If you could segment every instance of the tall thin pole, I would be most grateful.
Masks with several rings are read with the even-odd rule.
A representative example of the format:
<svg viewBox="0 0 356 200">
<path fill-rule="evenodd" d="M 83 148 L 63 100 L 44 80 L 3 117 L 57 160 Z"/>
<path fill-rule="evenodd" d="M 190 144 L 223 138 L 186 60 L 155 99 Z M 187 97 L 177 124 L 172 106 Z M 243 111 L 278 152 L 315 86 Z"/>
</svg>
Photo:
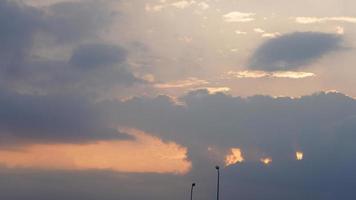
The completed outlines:
<svg viewBox="0 0 356 200">
<path fill-rule="evenodd" d="M 220 170 L 219 172 L 220 167 L 218 166 L 215 167 L 217 171 L 217 200 L 219 200 L 219 189 L 220 175 Z"/>
<path fill-rule="evenodd" d="M 191 187 L 190 200 L 193 200 L 193 188 L 194 188 L 196 184 L 194 183 L 192 183 Z"/>
</svg>

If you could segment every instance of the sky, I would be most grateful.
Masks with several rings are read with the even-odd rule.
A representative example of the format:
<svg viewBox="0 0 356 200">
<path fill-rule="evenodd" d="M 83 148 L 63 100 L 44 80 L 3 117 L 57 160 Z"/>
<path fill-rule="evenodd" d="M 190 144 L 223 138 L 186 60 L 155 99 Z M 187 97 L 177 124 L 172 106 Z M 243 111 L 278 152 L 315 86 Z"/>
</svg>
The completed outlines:
<svg viewBox="0 0 356 200">
<path fill-rule="evenodd" d="M 356 78 L 356 49 L 356 2 L 352 0 L 152 0 L 0 0 L 0 199 L 13 200 L 140 200 L 189 199 L 191 183 L 195 182 L 194 199 L 212 200 L 216 198 L 217 165 L 220 166 L 220 199 L 278 200 L 314 200 L 354 199 L 356 183 Z"/>
</svg>

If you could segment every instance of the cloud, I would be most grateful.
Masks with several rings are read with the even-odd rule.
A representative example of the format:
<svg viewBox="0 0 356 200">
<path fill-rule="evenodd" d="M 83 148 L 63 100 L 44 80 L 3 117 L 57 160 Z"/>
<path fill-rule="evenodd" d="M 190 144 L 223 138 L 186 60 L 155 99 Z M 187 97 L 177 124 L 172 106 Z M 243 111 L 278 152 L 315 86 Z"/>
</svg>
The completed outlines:
<svg viewBox="0 0 356 200">
<path fill-rule="evenodd" d="M 101 43 L 95 43 L 91 44 L 87 44 L 81 45 L 74 49 L 73 53 L 69 61 L 69 67 L 75 69 L 72 69 L 72 73 L 78 73 L 77 76 L 72 77 L 72 81 L 77 82 L 84 82 L 84 84 L 94 87 L 108 87 L 118 85 L 130 86 L 136 83 L 144 83 L 145 81 L 140 78 L 135 76 L 132 72 L 126 61 L 127 61 L 127 51 L 123 48 L 117 45 L 112 45 Z"/>
<path fill-rule="evenodd" d="M 260 33 L 262 37 L 267 38 L 274 38 L 281 35 L 279 32 L 270 33 L 265 31 L 266 30 L 264 30 L 260 28 L 254 28 L 254 32 L 256 33 Z"/>
<path fill-rule="evenodd" d="M 70 63 L 78 67 L 91 69 L 92 68 L 111 66 L 117 64 L 121 64 L 119 63 L 125 62 L 127 55 L 126 51 L 122 48 L 118 46 L 102 44 L 98 43 L 99 44 L 88 44 L 82 45 L 75 49 L 71 58 Z"/>
<path fill-rule="evenodd" d="M 162 96 L 155 98 L 136 98 L 121 103 L 115 107 L 122 113 L 127 113 L 126 116 L 116 115 L 119 124 L 137 128 L 151 132 L 156 133 L 158 137 L 175 141 L 187 147 L 191 154 L 201 148 L 206 150 L 211 144 L 225 148 L 240 148 L 244 155 L 245 160 L 255 160 L 255 156 L 259 155 L 257 161 L 265 154 L 271 156 L 275 161 L 294 159 L 296 149 L 302 149 L 306 154 L 321 153 L 318 145 L 328 145 L 332 146 L 335 141 L 330 141 L 329 138 L 337 138 L 343 134 L 336 130 L 340 122 L 356 115 L 356 101 L 339 93 L 322 93 L 294 99 L 286 97 L 275 98 L 267 96 L 255 96 L 245 99 L 238 97 L 234 97 L 221 93 L 211 94 L 206 90 L 199 90 L 190 93 L 183 97 L 179 105 L 168 97 Z M 197 161 L 192 158 L 193 164 Z M 195 144 L 199 143 L 199 149 Z M 324 118 L 326 112 L 328 117 Z"/>
<path fill-rule="evenodd" d="M 244 13 L 235 11 L 233 12 L 228 13 L 224 15 L 223 14 L 224 21 L 229 22 L 248 22 L 256 20 L 254 18 L 254 16 L 257 14 L 253 13 Z"/>
<path fill-rule="evenodd" d="M 56 3 L 46 8 L 48 14 L 44 15 L 43 22 L 44 20 L 44 31 L 54 37 L 57 41 L 61 43 L 66 42 L 76 42 L 83 39 L 88 38 L 97 38 L 107 27 L 112 21 L 114 15 L 115 17 L 115 12 L 111 11 L 106 4 L 101 1 L 94 1 L 91 0 L 87 1 L 70 2 L 70 1 Z"/>
<path fill-rule="evenodd" d="M 272 71 L 295 70 L 311 63 L 315 61 L 328 53 L 342 49 L 341 48 L 342 37 L 338 34 L 334 34 L 314 32 L 293 32 L 295 33 L 286 34 L 269 40 L 265 42 L 256 49 L 249 60 L 248 68 L 255 70 Z"/>
<path fill-rule="evenodd" d="M 183 9 L 190 6 L 196 2 L 194 1 L 189 1 L 181 0 L 183 1 L 178 1 L 171 4 L 172 6 L 180 9 Z"/>
<path fill-rule="evenodd" d="M 166 7 L 163 5 L 154 5 L 146 4 L 145 6 L 145 10 L 148 12 L 158 12 L 160 11 L 164 8 Z"/>
<path fill-rule="evenodd" d="M 254 32 L 259 33 L 265 33 L 265 30 L 264 30 L 260 28 L 254 28 Z"/>
<path fill-rule="evenodd" d="M 262 37 L 267 38 L 273 38 L 277 37 L 281 35 L 279 32 L 274 32 L 276 33 L 264 33 L 263 32 Z"/>
<path fill-rule="evenodd" d="M 237 30 L 234 32 L 238 35 L 246 35 L 248 33 L 243 31 Z"/>
<path fill-rule="evenodd" d="M 106 123 L 102 112 L 93 101 L 94 94 L 119 85 L 128 86 L 142 81 L 134 76 L 127 62 L 127 53 L 121 46 L 112 44 L 108 45 L 98 41 L 97 37 L 104 27 L 108 25 L 113 13 L 108 10 L 107 4 L 96 1 L 74 2 L 63 2 L 44 7 L 33 7 L 20 1 L 11 1 L 5 0 L 0 2 L 0 44 L 0 98 L 1 104 L 0 121 L 0 145 L 16 145 L 15 143 L 29 143 L 36 141 L 47 143 L 65 142 L 74 143 L 83 143 L 97 140 L 130 139 L 129 135 L 119 132 L 112 124 Z M 59 47 L 65 46 L 67 56 L 60 56 L 53 58 L 49 58 L 38 52 L 38 48 L 50 52 Z M 91 38 L 92 44 L 83 42 Z"/>
<path fill-rule="evenodd" d="M 166 83 L 161 83 L 155 84 L 155 87 L 157 88 L 164 89 L 177 88 L 181 88 L 194 87 L 209 84 L 209 82 L 205 80 L 199 79 L 195 77 L 191 77 L 185 80 L 180 80 L 172 82 Z"/>
<path fill-rule="evenodd" d="M 163 10 L 164 9 L 171 7 L 179 9 L 185 9 L 190 7 L 193 5 L 195 5 L 201 9 L 204 10 L 208 9 L 211 6 L 205 2 L 199 2 L 199 3 L 193 0 L 194 1 L 190 1 L 182 0 L 180 1 L 176 1 L 169 4 L 166 1 L 160 2 L 162 4 L 154 4 L 156 5 L 146 4 L 145 6 L 145 10 L 148 12 L 158 12 Z"/>
<path fill-rule="evenodd" d="M 107 44 L 100 41 L 99 36 L 110 24 L 115 14 L 104 1 L 59 2 L 46 7 L 33 7 L 17 1 L 0 1 L 0 22 L 3 28 L 0 32 L 0 42 L 4 45 L 0 46 L 0 65 L 1 78 L 0 82 L 3 86 L 21 93 L 30 93 L 39 92 L 44 94 L 51 93 L 70 93 L 74 91 L 81 93 L 97 93 L 113 88 L 123 86 L 131 86 L 137 83 L 142 84 L 146 82 L 135 76 L 127 60 L 128 54 L 124 48 L 116 44 Z M 11 22 L 7 20 L 11 18 Z M 50 56 L 47 54 L 55 54 Z"/>
<path fill-rule="evenodd" d="M 210 8 L 210 5 L 208 3 L 204 2 L 199 2 L 198 5 L 202 10 L 206 10 Z"/>
<path fill-rule="evenodd" d="M 337 159 L 329 158 L 325 158 L 317 160 L 313 158 L 307 159 L 300 161 L 295 160 L 288 163 L 273 163 L 268 166 L 264 166 L 258 163 L 243 163 L 227 168 L 224 173 L 225 181 L 223 184 L 221 193 L 227 198 L 232 198 L 238 195 L 242 198 L 259 199 L 290 199 L 294 200 L 303 199 L 325 199 L 330 200 L 338 198 L 346 199 L 353 198 L 354 195 L 351 188 L 356 185 L 355 181 L 347 177 L 354 176 L 352 168 L 356 166 L 355 161 L 349 161 L 348 166 L 343 163 L 337 163 Z M 235 188 L 239 188 L 238 192 Z M 248 182 L 253 184 L 246 184 Z"/>
<path fill-rule="evenodd" d="M 217 162 L 223 164 L 227 161 L 237 164 L 221 170 L 224 179 L 221 193 L 228 198 L 239 196 L 254 199 L 275 199 L 280 197 L 299 199 L 311 196 L 315 199 L 335 199 L 338 195 L 347 197 L 353 193 L 355 184 L 352 176 L 356 163 L 353 158 L 356 151 L 354 143 L 355 138 L 356 100 L 337 92 L 319 93 L 298 98 L 261 96 L 255 96 L 246 98 L 236 97 L 221 93 L 212 94 L 205 90 L 192 91 L 180 99 L 180 103 L 166 96 L 150 97 L 137 97 L 123 101 L 116 100 L 101 102 L 99 106 L 105 114 L 106 122 L 121 126 L 136 127 L 149 132 L 166 141 L 173 141 L 186 147 L 193 164 L 193 170 L 185 176 L 165 176 L 142 174 L 108 175 L 109 179 L 116 177 L 118 182 L 123 181 L 136 189 L 149 187 L 162 188 L 162 184 L 167 187 L 166 192 L 152 193 L 152 190 L 141 189 L 139 193 L 147 198 L 163 198 L 170 189 L 177 189 L 176 184 L 181 186 L 182 190 L 194 180 L 199 180 L 200 193 L 197 197 L 203 196 L 207 199 L 214 197 L 214 193 L 211 189 L 215 183 L 215 175 L 213 167 Z M 71 199 L 73 194 L 82 197 L 87 193 L 70 192 L 72 187 L 64 188 L 65 193 Z M 305 154 L 303 160 L 299 161 L 295 158 L 296 151 L 301 151 Z M 260 158 L 271 158 L 273 162 L 266 166 L 260 162 Z M 136 193 L 126 192 L 126 188 L 119 187 L 119 191 L 132 198 Z M 0 185 L 5 184 L 7 188 L 12 188 L 8 181 L 12 177 L 6 177 Z M 52 189 L 38 189 L 42 195 L 47 196 L 43 191 L 51 191 L 48 195 L 53 195 Z M 64 186 L 66 179 L 61 182 L 49 181 L 57 186 Z M 16 196 L 15 192 L 7 192 L 0 195 L 10 197 Z M 17 187 L 21 194 L 27 194 L 25 188 Z M 98 194 L 102 195 L 104 190 L 99 188 L 94 190 Z M 87 172 L 91 177 L 98 173 L 108 172 Z M 323 196 L 325 189 L 331 188 L 327 196 Z M 156 180 L 146 186 L 146 181 L 151 180 L 149 177 Z M 47 176 L 54 178 L 55 174 L 62 172 L 53 172 Z M 103 195 L 105 199 L 111 199 L 110 195 Z M 40 178 L 45 171 L 36 174 Z M 236 187 L 240 188 L 244 192 L 236 191 Z M 335 183 L 344 187 L 334 187 Z M 30 196 L 37 194 L 31 190 Z M 163 182 L 156 182 L 159 178 Z M 180 195 L 173 197 L 180 199 Z"/>
<path fill-rule="evenodd" d="M 204 88 L 200 88 L 203 89 L 207 90 L 210 94 L 221 93 L 226 93 L 230 91 L 232 89 L 228 87 L 208 87 Z"/>
<path fill-rule="evenodd" d="M 339 26 L 337 26 L 336 29 L 336 33 L 342 35 L 346 32 L 345 31 L 343 27 Z"/>
<path fill-rule="evenodd" d="M 0 185 L 1 190 L 0 199 L 25 200 L 42 200 L 46 199 L 57 200 L 61 200 L 65 199 L 70 200 L 80 199 L 93 200 L 97 199 L 106 200 L 114 200 L 119 198 L 136 200 L 143 199 L 149 200 L 166 199 L 175 199 L 173 200 L 184 199 L 186 196 L 186 188 L 189 183 L 186 177 L 168 174 L 134 173 L 122 173 L 106 171 L 77 171 L 59 170 L 55 171 L 37 170 L 24 170 L 22 169 L 12 170 L 0 168 L 0 176 L 1 174 Z M 194 197 L 201 196 L 197 192 Z M 208 195 L 203 196 L 208 198 Z"/>
<path fill-rule="evenodd" d="M 332 21 L 337 22 L 343 22 L 352 23 L 356 23 L 356 18 L 354 17 L 350 17 L 343 16 L 339 17 L 321 17 L 323 18 L 315 17 L 296 17 L 295 20 L 298 23 L 302 24 L 306 24 L 323 23 Z"/>
<path fill-rule="evenodd" d="M 199 177 L 204 193 L 211 184 L 206 179 L 213 181 L 209 175 L 213 169 L 206 166 L 213 166 L 218 163 L 225 164 L 228 156 L 230 162 L 238 161 L 238 165 L 223 170 L 224 176 L 224 194 L 230 198 L 239 194 L 242 198 L 251 195 L 251 199 L 276 199 L 278 194 L 299 199 L 309 194 L 318 199 L 323 199 L 318 191 L 309 191 L 310 187 L 316 185 L 321 188 L 327 188 L 332 185 L 325 178 L 335 179 L 337 183 L 352 182 L 352 176 L 346 176 L 352 172 L 356 163 L 353 159 L 356 149 L 352 141 L 356 138 L 355 132 L 356 100 L 336 92 L 324 92 L 298 98 L 261 96 L 255 96 L 246 98 L 236 97 L 221 93 L 212 94 L 205 90 L 198 90 L 181 97 L 179 103 L 166 96 L 161 96 L 153 98 L 145 97 L 138 97 L 122 102 L 111 102 L 110 111 L 119 124 L 149 131 L 166 140 L 174 141 L 187 147 L 193 166 L 190 176 Z M 330 190 L 330 198 L 344 194 L 352 194 L 353 187 L 344 190 L 340 188 Z M 296 156 L 297 151 L 304 152 L 303 160 L 297 161 Z M 273 161 L 267 165 L 260 162 L 261 158 L 269 158 Z M 247 193 L 237 193 L 235 189 L 237 185 Z M 338 177 L 338 173 L 330 173 L 336 169 L 342 173 L 342 178 Z M 308 180 L 308 187 L 303 185 L 304 180 Z M 232 149 L 236 149 L 236 153 L 232 154 Z M 267 181 L 268 188 L 263 189 Z M 259 191 L 252 194 L 247 191 Z M 298 192 L 294 191 L 297 184 Z M 125 113 L 125 115 L 115 114 L 116 113 Z M 315 171 L 321 172 L 315 175 Z"/>
<path fill-rule="evenodd" d="M 263 71 L 240 71 L 236 72 L 234 71 L 231 71 L 227 72 L 228 79 L 229 77 L 238 78 L 282 78 L 299 79 L 311 77 L 317 76 L 313 73 L 309 72 L 286 71 L 277 71 L 273 72 Z"/>
<path fill-rule="evenodd" d="M 99 140 L 112 140 L 131 139 L 128 135 L 117 131 L 116 127 L 111 124 L 107 121 L 102 109 L 95 103 L 91 102 L 87 97 L 76 95 L 67 96 L 65 95 L 48 95 L 44 96 L 38 95 L 28 95 L 11 92 L 5 90 L 1 90 L 0 95 L 1 108 L 0 117 L 0 137 L 1 139 L 0 146 L 13 145 L 24 143 L 30 143 L 34 142 L 43 143 L 59 143 L 63 142 L 74 143 L 84 143 Z"/>
<path fill-rule="evenodd" d="M 4 0 L 0 2 L 0 23 L 1 27 L 0 34 L 0 65 L 2 74 L 12 75 L 16 75 L 20 69 L 20 67 L 23 63 L 26 56 L 28 56 L 28 52 L 32 46 L 32 40 L 38 30 L 42 26 L 41 19 L 42 13 L 38 10 L 34 8 L 27 6 L 23 4 L 19 4 L 14 1 Z"/>
<path fill-rule="evenodd" d="M 172 142 L 166 143 L 157 138 L 137 130 L 124 130 L 135 138 L 135 140 L 126 141 L 120 140 L 95 141 L 85 144 L 70 144 L 66 143 L 50 144 L 34 144 L 23 147 L 17 147 L 17 149 L 0 149 L 0 161 L 5 167 L 13 169 L 30 169 L 55 170 L 71 170 L 75 171 L 92 170 L 109 170 L 117 172 L 154 173 L 167 173 L 184 174 L 188 172 L 190 168 L 190 163 L 186 157 L 187 149 Z M 157 162 L 161 163 L 158 166 Z"/>
</svg>

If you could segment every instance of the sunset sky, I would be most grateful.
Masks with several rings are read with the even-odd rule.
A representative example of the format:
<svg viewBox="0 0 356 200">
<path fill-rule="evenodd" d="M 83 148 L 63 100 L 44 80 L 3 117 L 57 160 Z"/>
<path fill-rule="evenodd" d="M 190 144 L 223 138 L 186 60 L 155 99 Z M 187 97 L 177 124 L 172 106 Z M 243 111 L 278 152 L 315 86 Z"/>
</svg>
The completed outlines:
<svg viewBox="0 0 356 200">
<path fill-rule="evenodd" d="M 191 182 L 196 182 L 194 199 L 212 200 L 216 198 L 216 164 L 221 167 L 221 199 L 278 200 L 315 200 L 356 199 L 356 173 L 356 0 L 93 0 L 0 0 L 0 200 L 178 200 L 189 199 Z"/>
</svg>

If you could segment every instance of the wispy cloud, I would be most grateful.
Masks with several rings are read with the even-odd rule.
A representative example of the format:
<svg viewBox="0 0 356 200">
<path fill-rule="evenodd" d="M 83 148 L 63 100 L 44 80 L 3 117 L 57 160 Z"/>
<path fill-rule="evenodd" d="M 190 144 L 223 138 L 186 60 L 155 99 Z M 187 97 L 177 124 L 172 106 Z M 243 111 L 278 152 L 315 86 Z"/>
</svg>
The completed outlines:
<svg viewBox="0 0 356 200">
<path fill-rule="evenodd" d="M 268 38 L 274 38 L 281 35 L 281 33 L 277 32 L 267 32 L 263 29 L 259 28 L 255 28 L 252 30 L 256 33 L 262 34 L 261 35 L 261 37 Z"/>
<path fill-rule="evenodd" d="M 200 2 L 199 4 L 198 2 L 198 5 L 201 9 L 205 10 L 211 7 L 210 6 L 208 3 L 204 2 Z"/>
<path fill-rule="evenodd" d="M 231 71 L 227 72 L 227 74 L 229 77 L 238 78 L 282 78 L 299 79 L 317 76 L 313 73 L 309 72 L 286 71 L 277 71 L 273 72 L 259 71 L 251 71 L 245 70 L 247 71 Z"/>
<path fill-rule="evenodd" d="M 259 33 L 265 33 L 265 30 L 264 30 L 260 28 L 254 28 L 254 32 Z"/>
<path fill-rule="evenodd" d="M 295 20 L 297 23 L 304 24 L 322 23 L 327 22 L 334 21 L 339 22 L 356 23 L 356 17 L 351 17 L 341 16 L 339 17 L 321 17 L 323 18 L 317 17 L 296 17 Z"/>
<path fill-rule="evenodd" d="M 281 33 L 277 32 L 273 32 L 275 33 L 264 33 L 263 32 L 262 37 L 267 38 L 274 38 L 281 35 Z"/>
<path fill-rule="evenodd" d="M 243 31 L 237 30 L 234 32 L 238 35 L 246 35 L 248 33 Z"/>
<path fill-rule="evenodd" d="M 199 79 L 195 77 L 191 77 L 189 78 L 184 80 L 180 80 L 171 82 L 155 84 L 155 87 L 158 88 L 163 89 L 178 88 L 182 88 L 198 86 L 209 84 L 209 82 L 205 80 Z"/>
<path fill-rule="evenodd" d="M 253 21 L 255 20 L 254 16 L 257 14 L 253 13 L 246 13 L 235 11 L 233 12 L 228 13 L 224 15 L 223 14 L 224 21 L 229 22 L 248 22 Z"/>
<path fill-rule="evenodd" d="M 210 94 L 221 93 L 225 93 L 230 91 L 232 89 L 228 87 L 207 87 L 205 88 L 201 88 L 207 90 Z"/>
<path fill-rule="evenodd" d="M 162 10 L 165 6 L 163 5 L 154 5 L 146 4 L 145 6 L 145 10 L 148 12 L 158 12 Z"/>
<path fill-rule="evenodd" d="M 145 10 L 148 12 L 158 12 L 164 10 L 162 9 L 170 8 L 185 9 L 190 7 L 194 5 L 195 6 L 203 10 L 210 8 L 210 5 L 207 3 L 203 1 L 198 3 L 198 2 L 193 0 L 189 1 L 185 0 L 180 0 L 182 1 L 177 1 L 170 3 L 165 2 L 167 1 L 161 1 L 160 4 L 154 4 L 156 5 L 150 4 L 146 4 L 145 6 Z"/>
<path fill-rule="evenodd" d="M 191 5 L 195 3 L 195 1 L 189 1 L 181 0 L 183 1 L 178 1 L 171 4 L 173 6 L 177 8 L 183 9 L 190 6 Z"/>
</svg>

